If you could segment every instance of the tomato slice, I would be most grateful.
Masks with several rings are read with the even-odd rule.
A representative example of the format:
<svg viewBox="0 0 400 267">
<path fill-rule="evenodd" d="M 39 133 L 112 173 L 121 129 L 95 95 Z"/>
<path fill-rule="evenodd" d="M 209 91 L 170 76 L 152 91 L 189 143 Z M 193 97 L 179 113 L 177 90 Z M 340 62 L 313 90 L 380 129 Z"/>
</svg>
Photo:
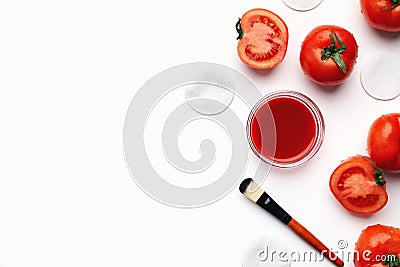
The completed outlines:
<svg viewBox="0 0 400 267">
<path fill-rule="evenodd" d="M 239 31 L 241 31 L 237 48 L 238 54 L 241 60 L 250 67 L 258 69 L 270 69 L 282 62 L 286 54 L 288 42 L 288 29 L 284 21 L 277 15 L 269 10 L 261 9 L 253 9 L 246 12 L 242 17 L 240 21 L 240 27 Z"/>
<path fill-rule="evenodd" d="M 344 208 L 353 213 L 360 214 L 371 214 L 377 212 L 385 206 L 388 200 L 388 194 L 387 196 L 385 181 L 380 170 L 376 166 L 370 158 L 362 156 L 355 156 L 343 161 L 334 171 L 330 179 L 330 188 L 334 196 L 341 204 Z"/>
</svg>

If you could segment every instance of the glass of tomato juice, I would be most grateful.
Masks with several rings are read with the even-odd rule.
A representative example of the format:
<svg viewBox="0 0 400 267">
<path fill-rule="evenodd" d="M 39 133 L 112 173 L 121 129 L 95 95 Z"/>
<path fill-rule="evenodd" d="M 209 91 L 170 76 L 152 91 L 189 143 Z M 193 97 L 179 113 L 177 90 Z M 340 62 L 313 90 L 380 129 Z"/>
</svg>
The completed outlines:
<svg viewBox="0 0 400 267">
<path fill-rule="evenodd" d="M 298 92 L 292 91 L 276 91 L 265 96 L 255 105 L 250 113 L 247 124 L 247 135 L 250 146 L 255 154 L 264 161 L 276 167 L 287 168 L 299 166 L 307 162 L 316 154 L 323 142 L 325 129 L 324 120 L 321 112 L 315 103 L 308 97 Z"/>
</svg>

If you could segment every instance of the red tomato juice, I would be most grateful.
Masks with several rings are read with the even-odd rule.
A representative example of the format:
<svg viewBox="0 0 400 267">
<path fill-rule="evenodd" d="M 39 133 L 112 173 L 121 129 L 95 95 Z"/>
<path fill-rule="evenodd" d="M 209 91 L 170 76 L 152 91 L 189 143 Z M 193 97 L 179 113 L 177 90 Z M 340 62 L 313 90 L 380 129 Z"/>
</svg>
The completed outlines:
<svg viewBox="0 0 400 267">
<path fill-rule="evenodd" d="M 256 150 L 263 156 L 279 162 L 288 162 L 297 160 L 303 158 L 311 150 L 316 138 L 316 131 L 317 123 L 310 109 L 303 103 L 298 100 L 288 97 L 278 97 L 268 101 L 256 110 L 250 126 L 250 136 Z"/>
</svg>

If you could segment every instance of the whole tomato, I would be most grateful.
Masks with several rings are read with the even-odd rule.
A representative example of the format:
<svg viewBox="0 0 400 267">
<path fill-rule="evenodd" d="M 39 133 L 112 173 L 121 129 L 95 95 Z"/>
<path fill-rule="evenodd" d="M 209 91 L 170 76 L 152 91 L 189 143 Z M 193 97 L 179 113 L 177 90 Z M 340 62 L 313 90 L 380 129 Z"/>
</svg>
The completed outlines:
<svg viewBox="0 0 400 267">
<path fill-rule="evenodd" d="M 367 142 L 367 150 L 372 160 L 376 162 L 377 166 L 384 170 L 392 172 L 400 172 L 400 113 L 394 113 L 390 114 L 384 115 L 374 121 L 371 126 L 369 130 Z"/>
<path fill-rule="evenodd" d="M 354 263 L 356 267 L 387 267 L 400 266 L 399 258 L 400 256 L 400 229 L 393 227 L 378 224 L 376 225 L 370 226 L 363 230 L 356 243 L 355 248 Z"/>
<path fill-rule="evenodd" d="M 400 32 L 400 0 L 360 0 L 361 11 L 365 19 L 370 26 L 377 29 L 389 32 Z"/>
<path fill-rule="evenodd" d="M 354 37 L 349 31 L 341 27 L 333 25 L 323 25 L 312 30 L 306 37 L 302 44 L 300 55 L 300 64 L 305 74 L 313 81 L 322 85 L 334 86 L 340 84 L 348 77 L 349 77 L 355 65 L 358 54 L 358 46 Z"/>
</svg>

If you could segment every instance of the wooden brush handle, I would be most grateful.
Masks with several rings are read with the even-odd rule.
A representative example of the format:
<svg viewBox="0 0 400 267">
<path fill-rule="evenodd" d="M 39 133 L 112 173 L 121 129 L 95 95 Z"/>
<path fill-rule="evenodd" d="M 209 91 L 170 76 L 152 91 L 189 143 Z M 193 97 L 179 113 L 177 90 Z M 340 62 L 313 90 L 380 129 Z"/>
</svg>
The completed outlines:
<svg viewBox="0 0 400 267">
<path fill-rule="evenodd" d="M 310 232 L 304 227 L 294 219 L 292 217 L 292 219 L 288 224 L 289 227 L 298 235 L 304 240 L 312 246 L 318 251 L 320 252 L 331 261 L 336 265 L 339 267 L 343 267 L 344 266 L 344 262 L 337 256 L 332 252 L 320 241 Z"/>
</svg>

